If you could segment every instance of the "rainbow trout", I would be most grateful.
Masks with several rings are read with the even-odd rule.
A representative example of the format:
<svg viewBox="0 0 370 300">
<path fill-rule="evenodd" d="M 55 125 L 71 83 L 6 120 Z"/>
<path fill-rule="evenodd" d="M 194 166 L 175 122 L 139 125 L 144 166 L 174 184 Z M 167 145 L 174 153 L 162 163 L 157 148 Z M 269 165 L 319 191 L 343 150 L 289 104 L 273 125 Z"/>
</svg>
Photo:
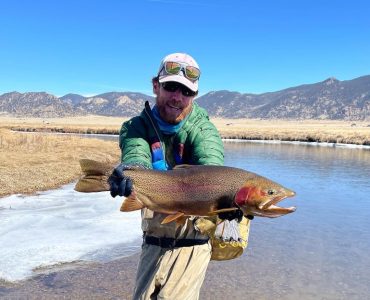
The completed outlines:
<svg viewBox="0 0 370 300">
<path fill-rule="evenodd" d="M 132 194 L 123 201 L 120 211 L 133 211 L 146 207 L 154 211 L 170 215 L 161 223 L 167 223 L 185 216 L 213 216 L 221 212 L 233 211 L 240 208 L 245 216 L 249 215 L 274 218 L 296 211 L 294 207 L 283 208 L 275 204 L 286 198 L 294 196 L 295 192 L 284 187 L 266 178 L 245 170 L 232 167 L 220 166 L 204 166 L 182 165 L 176 167 L 172 170 L 164 171 L 145 169 L 135 166 L 127 166 L 123 174 L 133 180 Z M 113 166 L 84 158 L 80 163 L 84 176 L 76 183 L 75 190 L 82 192 L 96 192 L 109 190 L 108 177 L 112 174 Z"/>
</svg>

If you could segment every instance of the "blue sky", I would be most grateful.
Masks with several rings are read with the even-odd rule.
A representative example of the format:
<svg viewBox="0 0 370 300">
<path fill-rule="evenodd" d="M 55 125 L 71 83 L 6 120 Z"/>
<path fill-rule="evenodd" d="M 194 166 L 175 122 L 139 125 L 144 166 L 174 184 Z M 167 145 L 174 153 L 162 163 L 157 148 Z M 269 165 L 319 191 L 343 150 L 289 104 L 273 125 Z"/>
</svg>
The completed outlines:
<svg viewBox="0 0 370 300">
<path fill-rule="evenodd" d="M 298 0 L 285 1 L 213 0 L 104 0 L 43 1 L 0 0 L 0 94 L 12 91 L 44 91 L 59 96 L 69 93 L 92 95 L 112 91 L 133 91 L 151 94 L 151 78 L 157 73 L 160 61 L 166 55 L 173 52 L 188 52 L 199 62 L 202 73 L 200 81 L 200 94 L 223 89 L 245 93 L 256 93 L 271 92 L 298 85 L 322 81 L 329 77 L 335 77 L 340 80 L 347 80 L 370 74 L 370 5 L 368 1 Z"/>
</svg>

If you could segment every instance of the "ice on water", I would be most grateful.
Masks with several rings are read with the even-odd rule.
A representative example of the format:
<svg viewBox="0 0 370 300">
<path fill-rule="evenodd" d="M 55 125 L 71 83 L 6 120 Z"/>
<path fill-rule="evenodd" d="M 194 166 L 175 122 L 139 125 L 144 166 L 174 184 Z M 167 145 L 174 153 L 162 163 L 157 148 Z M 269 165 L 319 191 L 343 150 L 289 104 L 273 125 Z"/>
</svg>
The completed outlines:
<svg viewBox="0 0 370 300">
<path fill-rule="evenodd" d="M 52 265 L 60 263 L 81 260 L 99 261 L 112 259 L 130 254 L 132 250 L 139 247 L 139 240 L 141 235 L 140 222 L 140 212 L 124 213 L 118 211 L 123 199 L 119 197 L 111 198 L 108 192 L 94 193 L 79 193 L 73 190 L 74 184 L 69 184 L 60 189 L 46 192 L 32 196 L 15 195 L 0 199 L 0 278 L 9 281 L 20 280 L 32 275 L 33 269 Z"/>
</svg>

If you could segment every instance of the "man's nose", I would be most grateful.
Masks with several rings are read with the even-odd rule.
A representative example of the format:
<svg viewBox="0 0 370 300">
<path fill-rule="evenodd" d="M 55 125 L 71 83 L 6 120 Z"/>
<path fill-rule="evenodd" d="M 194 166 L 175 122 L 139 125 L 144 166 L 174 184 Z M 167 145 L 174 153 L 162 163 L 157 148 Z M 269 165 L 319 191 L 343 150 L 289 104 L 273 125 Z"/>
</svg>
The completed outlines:
<svg viewBox="0 0 370 300">
<path fill-rule="evenodd" d="M 171 96 L 172 96 L 172 99 L 177 101 L 181 101 L 182 97 L 182 93 L 180 88 L 177 89 L 177 90 L 173 92 Z"/>
</svg>

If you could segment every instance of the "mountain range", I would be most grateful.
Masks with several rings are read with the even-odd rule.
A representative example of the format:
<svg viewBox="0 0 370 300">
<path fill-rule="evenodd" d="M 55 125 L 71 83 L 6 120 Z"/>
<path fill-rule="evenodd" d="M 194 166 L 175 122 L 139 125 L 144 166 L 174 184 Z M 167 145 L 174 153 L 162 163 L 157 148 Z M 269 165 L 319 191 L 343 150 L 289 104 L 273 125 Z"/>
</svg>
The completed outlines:
<svg viewBox="0 0 370 300">
<path fill-rule="evenodd" d="M 198 104 L 206 109 L 211 117 L 238 118 L 287 119 L 321 119 L 344 120 L 370 120 L 370 75 L 344 81 L 340 81 L 334 78 L 329 78 L 321 82 L 293 87 L 279 91 L 260 94 L 241 93 L 224 90 L 210 92 L 197 98 Z M 155 98 L 141 93 L 131 92 L 110 92 L 90 97 L 74 94 L 69 94 L 59 97 L 43 92 L 29 92 L 25 93 L 11 92 L 0 95 L 0 114 L 15 116 L 41 117 L 45 118 L 52 117 L 60 117 L 86 115 L 97 115 L 130 117 L 138 114 L 142 111 L 145 101 L 149 101 L 152 106 L 155 102 Z"/>
</svg>

